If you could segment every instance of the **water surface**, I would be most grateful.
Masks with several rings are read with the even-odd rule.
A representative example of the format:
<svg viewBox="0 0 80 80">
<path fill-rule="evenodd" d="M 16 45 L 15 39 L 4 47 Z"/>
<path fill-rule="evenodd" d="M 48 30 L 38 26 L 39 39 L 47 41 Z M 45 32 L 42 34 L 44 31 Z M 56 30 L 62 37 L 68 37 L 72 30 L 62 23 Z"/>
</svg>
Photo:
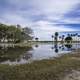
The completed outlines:
<svg viewBox="0 0 80 80">
<path fill-rule="evenodd" d="M 12 46 L 7 46 L 3 45 L 5 46 L 0 45 L 0 63 L 3 64 L 7 64 L 12 65 L 21 64 L 30 63 L 37 60 L 50 59 L 54 59 L 54 57 L 58 57 L 63 54 L 68 54 L 72 52 L 72 51 L 77 49 L 80 48 L 80 44 L 79 43 L 67 44 L 56 43 L 54 44 L 55 43 L 51 44 L 52 43 L 49 44 L 45 43 L 47 44 L 41 43 L 43 44 L 35 44 L 31 46 L 33 47 L 26 47 Z"/>
</svg>

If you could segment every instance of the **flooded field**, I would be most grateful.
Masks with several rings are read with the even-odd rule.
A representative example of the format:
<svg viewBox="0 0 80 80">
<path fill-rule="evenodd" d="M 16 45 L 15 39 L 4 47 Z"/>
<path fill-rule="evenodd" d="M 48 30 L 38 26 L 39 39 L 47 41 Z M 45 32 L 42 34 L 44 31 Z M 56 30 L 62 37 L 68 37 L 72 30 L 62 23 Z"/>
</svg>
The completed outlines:
<svg viewBox="0 0 80 80">
<path fill-rule="evenodd" d="M 32 47 L 22 47 L 11 45 L 8 46 L 4 45 L 0 45 L 0 64 L 7 64 L 12 65 L 21 64 L 30 63 L 34 61 L 48 59 L 55 59 L 53 58 L 58 57 L 63 54 L 68 54 L 79 48 L 80 48 L 80 44 L 78 43 L 67 44 L 55 43 L 51 44 L 53 43 L 39 43 L 32 45 Z"/>
</svg>

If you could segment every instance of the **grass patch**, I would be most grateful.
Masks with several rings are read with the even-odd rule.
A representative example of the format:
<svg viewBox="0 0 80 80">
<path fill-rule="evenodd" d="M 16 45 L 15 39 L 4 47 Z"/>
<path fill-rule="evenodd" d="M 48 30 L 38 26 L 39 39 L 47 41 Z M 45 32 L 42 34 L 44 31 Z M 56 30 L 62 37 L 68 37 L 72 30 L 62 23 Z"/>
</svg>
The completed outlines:
<svg viewBox="0 0 80 80">
<path fill-rule="evenodd" d="M 0 65 L 0 80 L 63 80 L 61 79 L 71 71 L 74 70 L 80 70 L 80 60 L 74 59 L 72 59 L 72 57 L 76 57 L 80 54 L 67 54 L 60 57 L 61 58 L 56 58 L 53 60 L 48 60 L 36 61 L 30 64 L 26 64 L 13 66 L 5 65 Z"/>
</svg>

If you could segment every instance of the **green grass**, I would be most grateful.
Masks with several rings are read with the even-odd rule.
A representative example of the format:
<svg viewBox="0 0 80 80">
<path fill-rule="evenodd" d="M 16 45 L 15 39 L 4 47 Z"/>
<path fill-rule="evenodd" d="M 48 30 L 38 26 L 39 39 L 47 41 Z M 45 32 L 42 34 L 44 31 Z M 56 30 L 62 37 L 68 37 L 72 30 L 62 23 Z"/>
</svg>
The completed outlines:
<svg viewBox="0 0 80 80">
<path fill-rule="evenodd" d="M 78 59 L 73 59 L 73 57 L 78 58 L 80 57 L 80 54 L 71 54 L 69 55 L 64 55 L 59 58 L 55 58 L 54 60 L 48 60 L 36 61 L 30 64 L 26 64 L 13 66 L 5 65 L 0 65 L 0 80 L 62 80 L 62 78 L 66 75 L 72 70 L 80 70 L 80 60 Z"/>
</svg>

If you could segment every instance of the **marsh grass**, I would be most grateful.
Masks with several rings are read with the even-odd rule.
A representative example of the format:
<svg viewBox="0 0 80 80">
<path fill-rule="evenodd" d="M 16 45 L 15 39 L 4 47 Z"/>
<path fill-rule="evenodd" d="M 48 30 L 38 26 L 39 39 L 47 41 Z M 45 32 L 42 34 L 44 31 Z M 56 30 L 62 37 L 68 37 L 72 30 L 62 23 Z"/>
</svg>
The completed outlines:
<svg viewBox="0 0 80 80">
<path fill-rule="evenodd" d="M 7 65 L 0 65 L 0 80 L 62 80 L 63 77 L 73 70 L 80 70 L 80 60 L 76 59 L 72 59 L 72 57 L 79 58 L 80 56 L 77 55 L 80 55 L 79 53 L 77 54 L 67 54 L 62 56 L 58 58 L 56 58 L 53 60 L 46 60 L 36 61 L 30 64 L 26 64 L 13 66 Z"/>
</svg>

